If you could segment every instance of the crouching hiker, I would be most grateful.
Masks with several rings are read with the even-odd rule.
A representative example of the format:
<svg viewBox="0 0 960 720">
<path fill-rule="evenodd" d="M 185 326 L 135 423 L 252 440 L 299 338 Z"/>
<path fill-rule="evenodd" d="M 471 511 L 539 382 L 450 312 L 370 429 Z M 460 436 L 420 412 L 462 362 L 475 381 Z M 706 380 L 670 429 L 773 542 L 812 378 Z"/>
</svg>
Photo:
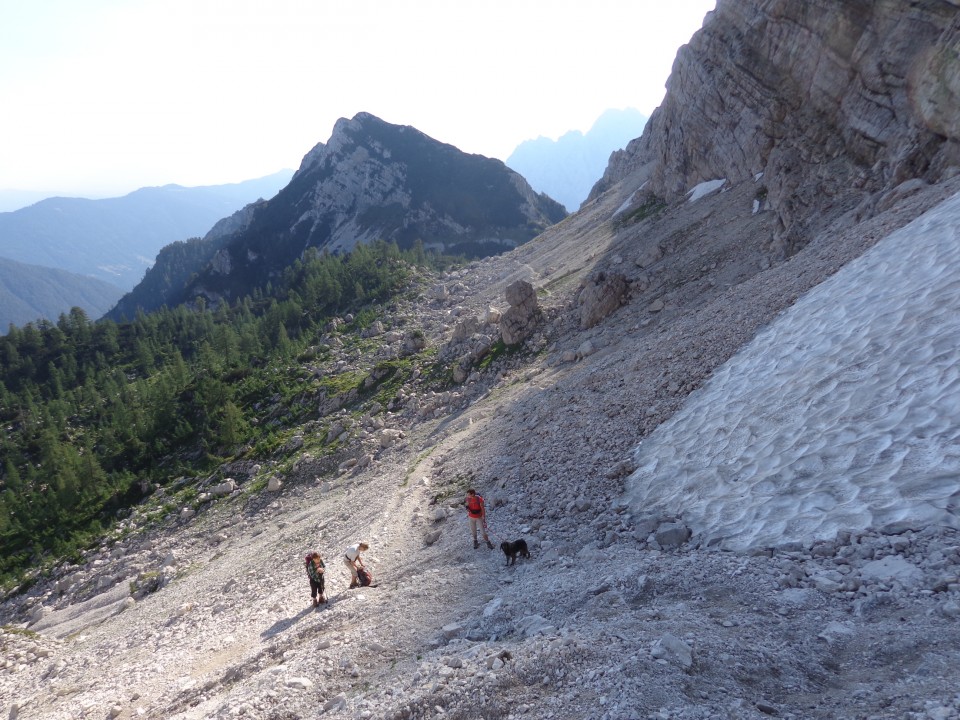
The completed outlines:
<svg viewBox="0 0 960 720">
<path fill-rule="evenodd" d="M 358 573 L 358 569 L 364 569 L 364 565 L 360 553 L 368 550 L 370 546 L 362 541 L 347 548 L 344 558 L 344 564 L 350 569 L 351 575 L 351 580 L 350 589 L 357 588 L 361 585 Z"/>
<path fill-rule="evenodd" d="M 324 592 L 325 580 L 324 581 L 325 565 L 319 552 L 314 551 L 306 556 L 305 561 L 306 571 L 309 579 L 314 607 L 327 602 Z"/>
</svg>

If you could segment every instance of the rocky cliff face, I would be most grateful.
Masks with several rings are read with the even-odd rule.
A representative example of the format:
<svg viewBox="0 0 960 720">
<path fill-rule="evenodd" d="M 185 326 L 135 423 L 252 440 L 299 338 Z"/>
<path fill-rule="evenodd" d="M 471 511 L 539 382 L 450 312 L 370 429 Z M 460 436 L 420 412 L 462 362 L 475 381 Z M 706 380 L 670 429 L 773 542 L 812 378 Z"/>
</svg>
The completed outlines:
<svg viewBox="0 0 960 720">
<path fill-rule="evenodd" d="M 300 258 L 309 246 L 332 251 L 349 251 L 358 243 L 383 239 L 407 248 L 419 239 L 427 248 L 474 257 L 494 254 L 523 244 L 566 215 L 562 205 L 533 191 L 524 179 L 498 160 L 462 153 L 454 147 L 437 141 L 410 127 L 389 124 L 367 113 L 339 120 L 328 142 L 311 149 L 291 181 L 273 200 L 257 208 L 252 218 L 218 253 L 216 267 L 208 267 L 183 295 L 184 300 L 202 294 L 214 301 L 248 291 Z"/>
<path fill-rule="evenodd" d="M 816 0 L 800 3 L 784 0 L 720 0 L 702 28 L 677 55 L 664 104 L 655 111 L 642 136 L 614 157 L 592 196 L 644 167 L 650 181 L 644 191 L 665 199 L 677 198 L 702 181 L 726 177 L 732 183 L 763 173 L 763 189 L 758 189 L 779 218 L 778 247 L 792 253 L 828 219 L 859 205 L 858 219 L 870 214 L 883 193 L 911 180 L 915 186 L 951 177 L 960 162 L 960 17 L 956 0 L 924 0 L 912 3 Z"/>
</svg>

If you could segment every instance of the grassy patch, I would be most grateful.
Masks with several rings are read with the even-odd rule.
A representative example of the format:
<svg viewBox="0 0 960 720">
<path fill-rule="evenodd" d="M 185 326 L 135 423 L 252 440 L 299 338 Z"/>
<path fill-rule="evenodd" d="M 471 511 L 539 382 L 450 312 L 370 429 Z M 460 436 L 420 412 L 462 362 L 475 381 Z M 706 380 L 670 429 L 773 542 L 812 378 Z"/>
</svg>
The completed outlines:
<svg viewBox="0 0 960 720">
<path fill-rule="evenodd" d="M 129 591 L 131 595 L 136 595 L 142 591 L 145 593 L 151 593 L 155 592 L 159 589 L 161 573 L 157 571 L 142 572 L 137 578 L 129 583 Z"/>
<path fill-rule="evenodd" d="M 616 225 L 618 229 L 624 227 L 635 224 L 661 213 L 667 206 L 665 201 L 655 196 L 651 196 L 649 199 L 633 210 L 623 215 L 617 220 Z"/>
<path fill-rule="evenodd" d="M 490 368 L 493 364 L 502 358 L 508 357 L 514 355 L 520 351 L 520 345 L 508 346 L 501 339 L 492 345 L 490 351 L 481 360 L 477 365 L 477 369 L 481 371 L 485 371 Z"/>
<path fill-rule="evenodd" d="M 363 381 L 367 378 L 367 373 L 360 371 L 348 371 L 333 375 L 326 376 L 318 380 L 318 387 L 330 397 L 345 394 L 352 390 L 360 388 Z"/>
<path fill-rule="evenodd" d="M 6 633 L 25 637 L 33 639 L 38 639 L 41 637 L 39 633 L 20 627 L 9 625 L 2 625 L 0 628 Z"/>
</svg>

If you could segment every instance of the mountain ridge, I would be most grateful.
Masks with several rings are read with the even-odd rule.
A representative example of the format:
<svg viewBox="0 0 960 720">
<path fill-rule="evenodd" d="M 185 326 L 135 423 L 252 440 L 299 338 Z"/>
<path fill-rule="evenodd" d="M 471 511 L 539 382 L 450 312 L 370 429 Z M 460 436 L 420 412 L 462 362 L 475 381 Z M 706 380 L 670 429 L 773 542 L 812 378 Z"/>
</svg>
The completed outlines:
<svg viewBox="0 0 960 720">
<path fill-rule="evenodd" d="M 25 208 L 0 215 L 0 238 L 3 257 L 25 263 L 63 269 L 78 274 L 91 276 L 125 289 L 132 289 L 152 263 L 158 250 L 168 243 L 204 234 L 220 219 L 265 193 L 271 195 L 293 174 L 289 171 L 282 171 L 263 178 L 226 185 L 189 188 L 173 184 L 137 190 L 122 197 L 93 200 L 78 198 L 47 198 Z"/>
<path fill-rule="evenodd" d="M 305 156 L 298 170 L 276 197 L 235 218 L 228 235 L 224 225 L 218 231 L 215 251 L 209 243 L 202 263 L 184 274 L 197 276 L 184 287 L 167 289 L 162 300 L 175 304 L 190 302 L 198 295 L 213 303 L 236 298 L 266 283 L 302 257 L 307 248 L 336 253 L 348 251 L 359 243 L 382 239 L 408 249 L 419 241 L 426 249 L 473 256 L 503 251 L 531 239 L 541 230 L 565 217 L 563 207 L 548 197 L 534 193 L 527 183 L 500 161 L 461 152 L 451 145 L 436 141 L 412 127 L 393 125 L 364 112 L 351 119 L 339 119 L 328 142 L 316 145 Z M 157 308 L 162 299 L 136 290 L 114 312 Z"/>
</svg>

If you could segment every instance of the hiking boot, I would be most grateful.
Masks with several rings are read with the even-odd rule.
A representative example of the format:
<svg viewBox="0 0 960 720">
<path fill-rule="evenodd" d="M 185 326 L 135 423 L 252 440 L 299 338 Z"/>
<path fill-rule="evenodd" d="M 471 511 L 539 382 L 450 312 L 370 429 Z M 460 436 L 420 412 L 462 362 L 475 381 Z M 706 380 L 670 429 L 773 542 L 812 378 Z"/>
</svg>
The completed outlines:
<svg viewBox="0 0 960 720">
<path fill-rule="evenodd" d="M 360 586 L 359 582 L 352 582 L 350 586 L 349 585 L 349 589 L 352 589 L 360 587 Z"/>
<path fill-rule="evenodd" d="M 493 543 L 488 539 L 486 542 L 487 545 L 489 549 L 493 549 L 494 547 Z"/>
<path fill-rule="evenodd" d="M 477 540 L 474 540 L 473 546 L 475 550 L 476 549 L 479 547 L 479 544 Z"/>
</svg>

